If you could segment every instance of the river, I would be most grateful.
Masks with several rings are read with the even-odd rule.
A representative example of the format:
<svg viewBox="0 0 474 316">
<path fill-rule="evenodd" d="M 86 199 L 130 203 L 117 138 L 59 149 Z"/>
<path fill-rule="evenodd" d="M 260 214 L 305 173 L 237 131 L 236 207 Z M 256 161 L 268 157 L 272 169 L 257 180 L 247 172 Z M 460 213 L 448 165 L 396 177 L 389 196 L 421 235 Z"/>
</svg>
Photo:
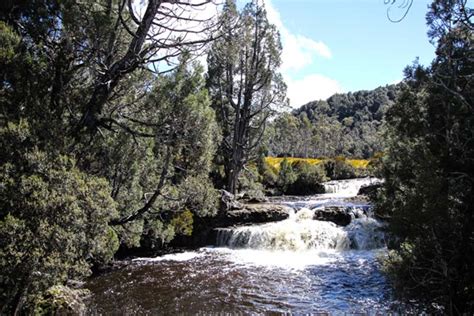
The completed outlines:
<svg viewBox="0 0 474 316">
<path fill-rule="evenodd" d="M 401 311 L 402 305 L 392 298 L 391 287 L 380 270 L 379 257 L 386 255 L 382 224 L 371 216 L 370 205 L 353 199 L 361 186 L 377 180 L 371 179 L 354 179 L 341 181 L 332 181 L 325 184 L 327 194 L 278 201 L 293 208 L 289 218 L 283 221 L 258 225 L 219 229 L 214 245 L 193 251 L 153 258 L 138 258 L 124 268 L 91 279 L 86 285 L 93 293 L 88 307 L 91 314 L 118 314 L 122 315 L 153 314 L 169 315 L 179 313 L 205 314 L 210 313 L 295 313 L 366 314 L 370 315 Z M 353 214 L 351 223 L 344 227 L 328 222 L 312 219 L 314 211 L 320 208 L 342 205 L 348 207 Z"/>
</svg>

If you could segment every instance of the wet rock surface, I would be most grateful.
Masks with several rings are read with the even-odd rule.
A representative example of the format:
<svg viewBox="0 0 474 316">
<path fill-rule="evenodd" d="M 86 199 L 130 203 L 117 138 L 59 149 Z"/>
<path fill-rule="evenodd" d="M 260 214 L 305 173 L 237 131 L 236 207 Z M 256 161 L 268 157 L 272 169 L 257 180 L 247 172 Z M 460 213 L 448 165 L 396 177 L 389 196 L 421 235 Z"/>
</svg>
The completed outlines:
<svg viewBox="0 0 474 316">
<path fill-rule="evenodd" d="M 305 207 L 314 211 L 313 220 L 328 221 L 340 226 L 348 226 L 355 219 L 365 217 L 370 213 L 370 196 L 380 187 L 379 183 L 365 185 L 360 188 L 353 188 L 350 181 L 333 181 L 335 188 L 348 191 L 353 195 L 324 197 L 320 195 L 296 196 L 254 197 L 250 195 L 242 194 L 235 195 L 222 189 L 219 211 L 215 217 L 207 217 L 203 218 L 195 217 L 194 222 L 193 234 L 189 237 L 177 237 L 171 246 L 178 247 L 200 247 L 214 243 L 216 239 L 216 228 L 224 228 L 281 221 L 287 219 L 292 212 L 298 212 Z M 371 179 L 358 179 L 357 182 L 366 181 L 370 183 Z"/>
<path fill-rule="evenodd" d="M 375 183 L 377 184 L 366 185 L 361 187 L 359 190 L 357 195 L 359 196 L 363 196 L 370 200 L 376 199 L 375 198 L 376 196 L 378 191 L 382 188 L 382 183 Z"/>
<path fill-rule="evenodd" d="M 354 197 L 351 197 L 343 198 L 343 201 L 346 203 L 350 203 L 358 205 L 368 205 L 370 202 L 370 200 L 368 196 L 364 195 L 358 195 Z"/>
<path fill-rule="evenodd" d="M 263 223 L 283 220 L 289 217 L 290 210 L 292 209 L 286 206 L 274 203 L 267 203 L 268 199 L 266 197 L 258 198 L 245 195 L 239 196 L 235 196 L 229 192 L 222 190 L 221 193 L 221 203 L 219 212 L 214 218 L 210 219 L 211 226 L 216 227 L 227 227 L 237 225 L 257 223 Z"/>
<path fill-rule="evenodd" d="M 328 207 L 318 208 L 314 209 L 314 215 L 313 219 L 325 221 L 329 221 L 341 226 L 345 226 L 349 225 L 352 219 L 351 213 L 349 209 L 345 207 L 335 206 L 326 206 Z"/>
<path fill-rule="evenodd" d="M 240 208 L 236 208 L 231 210 L 225 211 L 218 215 L 216 219 L 218 224 L 221 227 L 226 227 L 235 225 L 257 223 L 263 223 L 283 220 L 288 218 L 291 210 L 289 207 L 270 203 L 255 203 L 253 204 L 243 204 Z"/>
<path fill-rule="evenodd" d="M 248 204 L 232 201 L 229 205 L 230 209 L 221 209 L 215 217 L 195 218 L 192 237 L 182 236 L 178 237 L 172 242 L 172 246 L 177 247 L 183 247 L 187 246 L 192 248 L 206 246 L 214 243 L 216 238 L 215 228 L 223 228 L 241 225 L 257 224 L 280 221 L 288 218 L 292 209 L 287 206 L 269 203 L 260 203 Z"/>
</svg>

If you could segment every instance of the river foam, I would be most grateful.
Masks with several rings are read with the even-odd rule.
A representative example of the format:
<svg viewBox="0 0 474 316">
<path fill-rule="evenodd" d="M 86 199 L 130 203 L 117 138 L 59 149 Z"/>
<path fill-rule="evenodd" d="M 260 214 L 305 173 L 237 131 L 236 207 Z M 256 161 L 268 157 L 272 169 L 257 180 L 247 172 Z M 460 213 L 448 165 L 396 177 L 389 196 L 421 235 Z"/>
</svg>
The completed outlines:
<svg viewBox="0 0 474 316">
<path fill-rule="evenodd" d="M 392 298 L 390 285 L 380 271 L 379 257 L 387 254 L 383 239 L 382 224 L 370 215 L 366 208 L 346 203 L 343 197 L 354 195 L 360 186 L 375 181 L 368 179 L 357 179 L 338 183 L 330 183 L 335 192 L 284 202 L 295 210 L 288 219 L 279 222 L 219 229 L 215 244 L 198 250 L 152 258 L 137 258 L 134 263 L 121 270 L 100 276 L 90 281 L 87 286 L 93 293 L 89 311 L 93 314 L 164 314 L 229 313 L 258 314 L 279 313 L 349 315 L 375 315 L 406 311 L 402 305 Z M 323 208 L 330 205 L 348 206 L 347 210 L 355 214 L 350 224 L 345 227 L 313 219 L 315 208 Z"/>
</svg>

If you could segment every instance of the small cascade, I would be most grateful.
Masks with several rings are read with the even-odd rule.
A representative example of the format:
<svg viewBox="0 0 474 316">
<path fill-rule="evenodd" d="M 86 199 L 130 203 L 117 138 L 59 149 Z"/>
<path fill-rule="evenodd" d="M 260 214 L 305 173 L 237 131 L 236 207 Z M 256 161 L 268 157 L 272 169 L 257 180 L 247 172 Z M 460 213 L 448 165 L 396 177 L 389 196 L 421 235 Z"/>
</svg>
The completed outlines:
<svg viewBox="0 0 474 316">
<path fill-rule="evenodd" d="M 353 221 L 355 219 L 363 218 L 367 217 L 372 211 L 370 206 L 367 206 L 363 205 L 365 206 L 360 206 L 356 207 L 352 206 L 353 207 L 347 207 L 347 209 Z"/>
<path fill-rule="evenodd" d="M 336 180 L 330 181 L 323 183 L 324 188 L 326 193 L 334 194 L 343 197 L 349 197 L 356 196 L 362 186 L 371 185 L 376 184 L 381 182 L 381 180 L 377 178 L 372 178 L 368 177 L 368 178 L 353 179 L 347 180 Z"/>
<path fill-rule="evenodd" d="M 251 226 L 245 226 L 234 228 L 226 228 L 218 230 L 218 238 L 217 245 L 232 248 L 245 248 L 265 250 L 303 251 L 313 249 L 338 249 L 342 250 L 348 248 L 350 244 L 347 234 L 333 223 L 320 221 L 312 220 L 312 212 L 306 209 L 300 211 L 296 214 L 288 219 L 280 222 Z"/>
<path fill-rule="evenodd" d="M 387 254 L 382 229 L 384 224 L 373 218 L 370 203 L 362 197 L 350 198 L 348 194 L 356 194 L 360 186 L 372 182 L 367 179 L 352 179 L 326 184 L 334 192 L 303 197 L 282 197 L 272 202 L 288 206 L 289 217 L 278 222 L 221 228 L 216 228 L 210 236 L 217 237 L 213 246 L 180 253 L 169 254 L 155 258 L 133 258 L 134 263 L 124 268 L 89 279 L 85 287 L 93 293 L 88 303 L 88 314 L 98 315 L 119 314 L 193 314 L 197 313 L 288 314 L 306 314 L 310 311 L 340 315 L 364 314 L 368 315 L 395 314 L 414 314 L 420 312 L 418 302 L 414 303 L 415 309 L 405 311 L 401 301 L 393 299 L 393 289 L 380 270 L 379 256 Z M 176 300 L 176 292 L 183 294 Z"/>
<path fill-rule="evenodd" d="M 260 225 L 244 226 L 232 228 L 223 228 L 217 229 L 217 247 L 227 247 L 233 249 L 249 249 L 279 251 L 293 251 L 324 250 L 333 249 L 337 250 L 360 249 L 371 249 L 383 246 L 383 236 L 379 229 L 380 225 L 375 219 L 364 217 L 353 219 L 350 225 L 346 227 L 342 227 L 330 222 L 325 221 L 313 220 L 315 209 L 311 210 L 306 208 L 302 208 L 298 212 L 290 214 L 288 219 L 278 222 Z"/>
<path fill-rule="evenodd" d="M 380 248 L 385 246 L 385 236 L 382 230 L 383 224 L 373 218 L 369 217 L 360 217 L 362 218 L 353 219 L 350 224 L 343 229 L 346 231 L 347 235 L 351 242 L 350 247 L 351 249 L 368 250 L 373 249 Z"/>
</svg>

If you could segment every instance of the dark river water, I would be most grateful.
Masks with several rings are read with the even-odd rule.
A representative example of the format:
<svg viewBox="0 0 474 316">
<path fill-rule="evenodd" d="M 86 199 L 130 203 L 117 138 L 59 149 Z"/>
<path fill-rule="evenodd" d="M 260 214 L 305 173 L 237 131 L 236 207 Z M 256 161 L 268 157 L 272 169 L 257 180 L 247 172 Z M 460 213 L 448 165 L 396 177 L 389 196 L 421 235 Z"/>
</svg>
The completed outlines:
<svg viewBox="0 0 474 316">
<path fill-rule="evenodd" d="M 92 279 L 85 285 L 93 294 L 89 303 L 89 314 L 118 315 L 170 315 L 174 314 L 243 313 L 247 314 L 264 313 L 329 313 L 333 315 L 361 314 L 370 315 L 405 312 L 407 307 L 394 300 L 391 287 L 380 270 L 379 258 L 387 255 L 380 223 L 367 214 L 367 205 L 353 205 L 354 217 L 350 225 L 343 227 L 327 222 L 312 220 L 314 209 L 344 203 L 345 199 L 355 195 L 360 186 L 373 180 L 365 179 L 330 183 L 325 187 L 330 193 L 285 203 L 295 209 L 289 219 L 280 222 L 219 230 L 215 245 L 194 251 L 154 258 L 138 258 L 123 268 Z"/>
</svg>

